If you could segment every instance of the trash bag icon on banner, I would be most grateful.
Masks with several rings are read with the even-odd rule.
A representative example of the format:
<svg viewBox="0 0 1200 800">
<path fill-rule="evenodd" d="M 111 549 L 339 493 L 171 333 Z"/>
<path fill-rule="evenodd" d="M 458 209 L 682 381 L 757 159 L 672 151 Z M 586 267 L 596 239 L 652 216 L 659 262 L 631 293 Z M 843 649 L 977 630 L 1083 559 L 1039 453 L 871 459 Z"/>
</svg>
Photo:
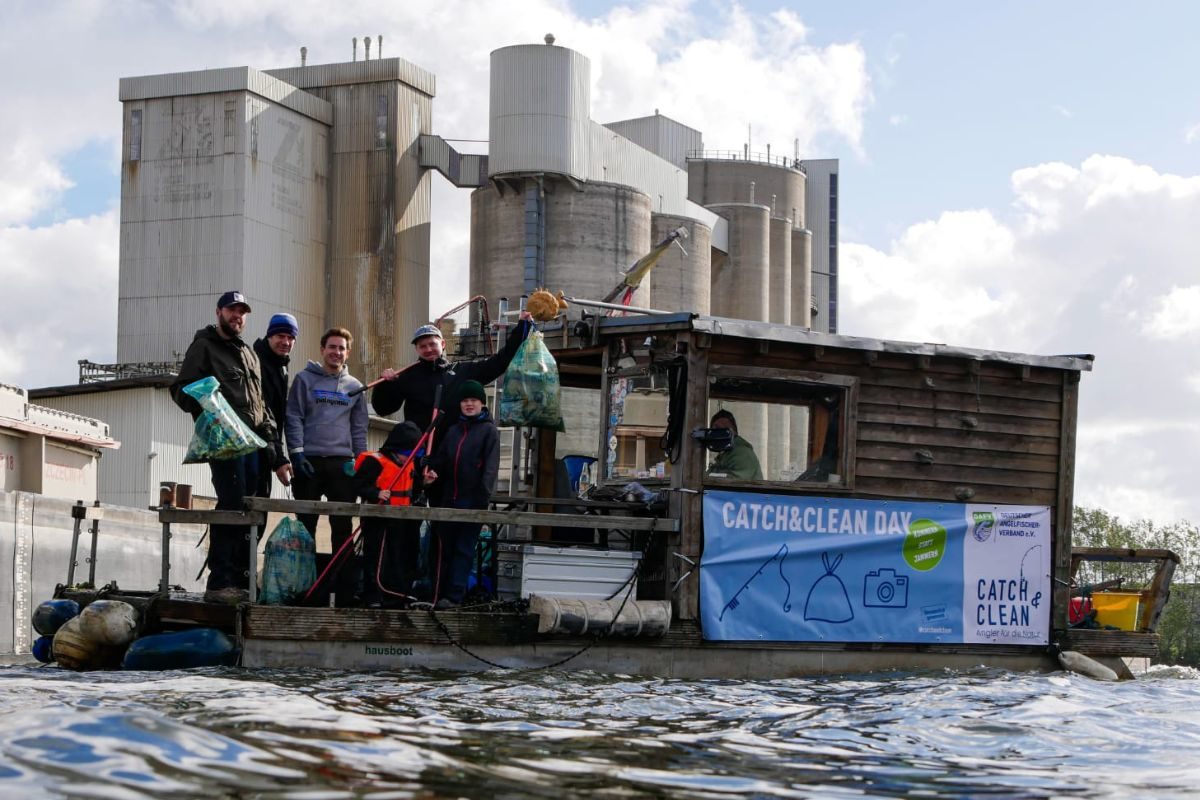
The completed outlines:
<svg viewBox="0 0 1200 800">
<path fill-rule="evenodd" d="M 854 619 L 854 613 L 844 583 L 835 573 L 843 558 L 840 553 L 831 563 L 828 552 L 822 553 L 821 558 L 825 573 L 815 582 L 810 590 L 805 604 L 804 617 L 805 621 L 819 621 L 833 623 L 845 623 Z"/>
</svg>

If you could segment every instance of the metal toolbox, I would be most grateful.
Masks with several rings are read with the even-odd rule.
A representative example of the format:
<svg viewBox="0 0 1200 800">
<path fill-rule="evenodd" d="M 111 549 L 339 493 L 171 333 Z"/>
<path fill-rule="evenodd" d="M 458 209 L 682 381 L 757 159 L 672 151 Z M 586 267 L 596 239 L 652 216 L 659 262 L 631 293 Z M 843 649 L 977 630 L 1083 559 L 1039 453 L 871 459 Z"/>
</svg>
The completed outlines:
<svg viewBox="0 0 1200 800">
<path fill-rule="evenodd" d="M 562 547 L 500 542 L 497 551 L 497 588 L 501 599 L 527 597 L 532 594 L 550 597 L 594 599 L 606 599 L 623 596 L 617 593 L 630 589 L 636 594 L 636 580 L 631 580 L 642 554 L 638 552 Z"/>
</svg>

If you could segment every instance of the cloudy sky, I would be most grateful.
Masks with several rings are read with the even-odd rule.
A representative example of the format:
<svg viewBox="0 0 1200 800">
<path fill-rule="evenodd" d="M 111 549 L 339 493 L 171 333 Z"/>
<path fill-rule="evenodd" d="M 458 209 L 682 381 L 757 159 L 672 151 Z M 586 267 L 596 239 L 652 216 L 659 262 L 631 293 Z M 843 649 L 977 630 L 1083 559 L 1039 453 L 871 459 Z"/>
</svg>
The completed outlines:
<svg viewBox="0 0 1200 800">
<path fill-rule="evenodd" d="M 115 357 L 120 112 L 119 77 L 238 65 L 264 69 L 295 64 L 303 44 L 312 63 L 349 60 L 351 37 L 383 34 L 385 56 L 400 55 L 436 73 L 435 131 L 449 138 L 487 138 L 487 54 L 498 46 L 539 41 L 547 31 L 592 59 L 593 118 L 604 121 L 661 112 L 702 130 L 709 148 L 739 149 L 748 137 L 788 154 L 799 138 L 802 156 L 841 158 L 842 328 L 844 333 L 1043 353 L 1095 353 L 1096 371 L 1083 377 L 1076 499 L 1128 517 L 1200 521 L 1194 459 L 1200 452 L 1200 52 L 1200 5 L 1189 2 L 928 2 L 654 2 L 620 5 L 594 0 L 331 2 L 327 0 L 67 0 L 5 0 L 0 21 L 0 278 L 8 299 L 0 325 L 7 346 L 0 381 L 30 387 L 74 381 L 78 358 L 107 362 Z M 466 286 L 468 195 L 436 179 L 434 266 L 445 277 L 430 300 L 435 311 L 466 298 L 450 287 Z"/>
</svg>

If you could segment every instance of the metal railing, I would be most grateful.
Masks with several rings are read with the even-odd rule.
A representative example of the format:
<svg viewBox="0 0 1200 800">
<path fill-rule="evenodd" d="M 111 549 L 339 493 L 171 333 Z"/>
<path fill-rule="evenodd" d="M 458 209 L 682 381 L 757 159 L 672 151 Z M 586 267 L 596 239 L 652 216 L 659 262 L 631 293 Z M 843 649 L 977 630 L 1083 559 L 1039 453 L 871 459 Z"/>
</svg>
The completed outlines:
<svg viewBox="0 0 1200 800">
<path fill-rule="evenodd" d="M 98 383 L 136 377 L 146 377 L 178 374 L 183 361 L 145 362 L 135 362 L 112 364 L 98 364 L 85 359 L 79 361 L 79 384 Z"/>
<path fill-rule="evenodd" d="M 738 161 L 752 163 L 760 163 L 792 169 L 802 172 L 806 172 L 802 161 L 784 156 L 774 155 L 769 152 L 751 152 L 747 150 L 691 150 L 686 153 L 686 160 L 709 160 Z"/>
</svg>

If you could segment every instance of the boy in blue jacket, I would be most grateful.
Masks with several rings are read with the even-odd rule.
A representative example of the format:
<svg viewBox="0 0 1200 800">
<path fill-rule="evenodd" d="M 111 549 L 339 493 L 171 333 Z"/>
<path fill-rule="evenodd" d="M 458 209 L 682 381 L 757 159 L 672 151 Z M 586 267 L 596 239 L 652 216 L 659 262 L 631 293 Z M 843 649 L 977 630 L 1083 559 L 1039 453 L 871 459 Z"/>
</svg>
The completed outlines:
<svg viewBox="0 0 1200 800">
<path fill-rule="evenodd" d="M 424 475 L 426 485 L 441 480 L 441 505 L 448 508 L 487 509 L 491 495 L 495 490 L 499 469 L 499 434 L 485 404 L 487 395 L 479 381 L 467 380 L 459 388 L 459 418 L 450 423 Z M 455 607 L 463 601 L 475 556 L 477 541 L 481 527 L 479 523 L 443 523 L 436 525 L 436 551 L 433 561 L 432 589 L 435 608 L 442 610 Z"/>
</svg>

